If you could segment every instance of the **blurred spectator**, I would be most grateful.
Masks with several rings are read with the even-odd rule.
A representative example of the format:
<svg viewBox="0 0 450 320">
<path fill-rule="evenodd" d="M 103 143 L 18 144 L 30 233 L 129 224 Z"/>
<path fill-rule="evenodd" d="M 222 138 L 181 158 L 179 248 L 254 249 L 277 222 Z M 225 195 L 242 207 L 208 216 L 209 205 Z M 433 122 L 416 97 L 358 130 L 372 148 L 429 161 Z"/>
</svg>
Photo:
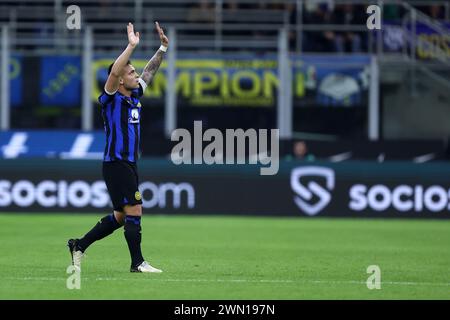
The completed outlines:
<svg viewBox="0 0 450 320">
<path fill-rule="evenodd" d="M 346 4 L 336 6 L 336 10 L 334 12 L 332 21 L 335 24 L 350 26 L 361 25 L 365 25 L 367 18 L 364 7 L 355 5 Z M 362 36 L 361 32 L 351 31 L 340 31 L 335 33 L 335 51 L 342 53 L 343 52 L 353 52 L 353 53 L 362 51 Z"/>
<path fill-rule="evenodd" d="M 438 20 L 444 20 L 445 18 L 445 9 L 443 6 L 433 4 L 435 5 L 430 5 L 427 12 L 431 18 Z"/>
<path fill-rule="evenodd" d="M 214 23 L 215 19 L 215 6 L 214 2 L 211 2 L 207 0 L 200 0 L 199 5 L 190 9 L 188 15 L 188 21 L 193 23 L 198 22 Z"/>
<path fill-rule="evenodd" d="M 334 10 L 335 3 L 335 0 L 306 0 L 304 1 L 305 5 L 305 10 L 312 12 L 316 10 L 319 6 L 326 7 L 327 7 L 327 9 L 331 11 Z"/>
<path fill-rule="evenodd" d="M 316 52 L 330 52 L 334 51 L 335 41 L 335 36 L 334 32 L 325 30 L 326 31 L 308 31 L 304 33 L 304 44 L 303 44 L 305 51 Z M 331 18 L 331 13 L 330 11 L 331 7 L 327 4 L 320 4 L 314 3 L 308 2 L 310 3 L 305 3 L 305 7 L 303 19 L 303 24 L 312 24 L 319 25 L 328 24 L 332 23 Z"/>
<path fill-rule="evenodd" d="M 194 30 L 189 28 L 177 30 L 178 34 L 188 36 L 193 39 L 204 39 L 205 36 L 209 39 L 214 36 L 214 26 L 210 24 L 214 24 L 216 19 L 215 3 L 207 0 L 201 0 L 188 10 L 187 17 L 187 22 L 194 24 L 205 24 L 205 27 L 196 29 Z M 206 52 L 209 50 L 202 50 Z"/>
<path fill-rule="evenodd" d="M 231 12 L 237 12 L 240 7 L 238 4 L 237 0 L 229 0 L 225 2 L 224 3 L 224 8 L 229 10 Z"/>
<path fill-rule="evenodd" d="M 396 3 L 385 4 L 383 8 L 383 19 L 388 20 L 397 20 L 401 19 L 403 10 L 402 11 L 401 1 L 397 0 Z"/>
<path fill-rule="evenodd" d="M 99 2 L 98 15 L 98 19 L 106 19 L 106 21 L 108 21 L 112 18 L 111 15 L 109 2 L 106 0 L 100 0 Z"/>
<path fill-rule="evenodd" d="M 295 26 L 297 22 L 296 6 L 292 3 L 286 3 L 280 8 L 285 10 L 285 22 L 289 23 L 291 26 Z M 295 31 L 291 29 L 288 36 L 289 38 L 289 47 L 291 50 L 295 50 L 296 48 L 297 41 L 296 37 L 296 33 Z"/>
<path fill-rule="evenodd" d="M 275 1 L 273 2 L 260 2 L 256 9 L 261 10 L 267 12 L 271 12 L 281 14 L 283 23 L 291 25 L 291 27 L 288 35 L 289 47 L 291 50 L 295 50 L 296 44 L 296 38 L 295 27 L 293 27 L 296 23 L 296 7 L 294 3 L 283 3 L 283 1 Z M 263 31 L 257 30 L 254 34 L 256 38 L 262 38 L 275 36 L 274 35 L 273 31 Z"/>
<path fill-rule="evenodd" d="M 305 141 L 297 141 L 293 143 L 292 154 L 289 154 L 285 159 L 289 161 L 296 160 L 315 161 L 315 156 L 309 152 L 307 145 Z"/>
</svg>

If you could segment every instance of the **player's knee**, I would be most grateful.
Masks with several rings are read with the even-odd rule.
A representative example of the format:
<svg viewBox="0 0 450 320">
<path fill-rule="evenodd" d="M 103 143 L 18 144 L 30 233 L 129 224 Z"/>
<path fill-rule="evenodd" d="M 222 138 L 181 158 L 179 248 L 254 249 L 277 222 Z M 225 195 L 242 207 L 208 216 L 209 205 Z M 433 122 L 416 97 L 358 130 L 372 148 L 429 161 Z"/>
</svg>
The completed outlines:
<svg viewBox="0 0 450 320">
<path fill-rule="evenodd" d="M 140 204 L 136 204 L 138 205 L 128 205 L 124 207 L 124 212 L 125 210 L 126 215 L 139 216 L 143 215 L 142 214 L 142 205 Z"/>
<path fill-rule="evenodd" d="M 125 219 L 125 213 L 120 211 L 114 211 L 114 216 L 116 220 L 120 225 L 124 225 Z"/>
</svg>

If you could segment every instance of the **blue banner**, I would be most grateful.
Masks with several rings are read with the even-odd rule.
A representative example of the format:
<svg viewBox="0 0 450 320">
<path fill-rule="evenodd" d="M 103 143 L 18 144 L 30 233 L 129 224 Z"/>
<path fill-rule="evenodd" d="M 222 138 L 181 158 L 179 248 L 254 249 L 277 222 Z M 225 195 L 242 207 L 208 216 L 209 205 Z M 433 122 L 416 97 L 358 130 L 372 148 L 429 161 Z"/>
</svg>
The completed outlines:
<svg viewBox="0 0 450 320">
<path fill-rule="evenodd" d="M 46 106 L 80 106 L 81 88 L 81 59 L 77 56 L 47 56 L 42 58 L 41 65 L 41 81 L 40 104 Z"/>
<path fill-rule="evenodd" d="M 294 105 L 305 106 L 311 105 L 328 106 L 343 106 L 345 107 L 366 105 L 369 82 L 369 66 L 370 60 L 368 56 L 335 57 L 330 61 L 330 57 L 316 56 L 302 56 L 295 57 L 293 75 L 298 78 L 294 80 L 295 90 L 294 97 Z"/>
<path fill-rule="evenodd" d="M 431 59 L 443 56 L 443 55 L 450 59 L 450 22 L 440 22 L 440 27 L 448 33 L 442 34 L 422 23 L 416 23 L 415 28 L 415 33 L 418 39 L 417 43 L 416 52 L 417 57 L 421 59 Z M 408 40 L 408 33 L 412 33 L 412 24 L 407 24 L 405 29 L 398 23 L 387 21 L 384 23 L 383 32 L 384 50 L 391 52 L 401 52 L 409 45 Z"/>
<path fill-rule="evenodd" d="M 441 23 L 442 28 L 446 30 L 447 34 L 440 34 L 425 25 L 421 24 L 417 24 L 416 29 L 416 33 L 419 39 L 417 46 L 417 56 L 422 59 L 430 59 L 445 55 L 444 56 L 448 59 L 450 59 L 450 22 L 448 23 Z"/>
<path fill-rule="evenodd" d="M 105 142 L 105 134 L 101 131 L 96 131 L 83 133 L 79 131 L 9 131 L 5 132 L 0 132 L 0 158 L 11 159 L 17 158 L 36 157 L 70 159 L 102 159 Z M 57 139 L 54 138 L 57 134 Z"/>
<path fill-rule="evenodd" d="M 23 93 L 22 88 L 22 57 L 18 55 L 13 55 L 10 60 L 10 100 L 11 106 L 19 106 L 22 102 L 22 97 Z"/>
</svg>

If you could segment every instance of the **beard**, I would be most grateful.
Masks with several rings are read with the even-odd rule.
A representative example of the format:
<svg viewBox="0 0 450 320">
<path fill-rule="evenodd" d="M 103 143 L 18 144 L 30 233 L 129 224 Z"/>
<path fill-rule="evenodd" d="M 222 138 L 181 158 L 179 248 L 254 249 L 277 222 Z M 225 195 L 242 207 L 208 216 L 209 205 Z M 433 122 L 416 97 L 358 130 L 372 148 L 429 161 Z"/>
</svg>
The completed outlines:
<svg viewBox="0 0 450 320">
<path fill-rule="evenodd" d="M 139 84 L 137 81 L 137 83 L 133 85 L 134 84 L 126 85 L 124 83 L 124 87 L 125 89 L 130 91 L 135 89 L 139 88 Z"/>
</svg>

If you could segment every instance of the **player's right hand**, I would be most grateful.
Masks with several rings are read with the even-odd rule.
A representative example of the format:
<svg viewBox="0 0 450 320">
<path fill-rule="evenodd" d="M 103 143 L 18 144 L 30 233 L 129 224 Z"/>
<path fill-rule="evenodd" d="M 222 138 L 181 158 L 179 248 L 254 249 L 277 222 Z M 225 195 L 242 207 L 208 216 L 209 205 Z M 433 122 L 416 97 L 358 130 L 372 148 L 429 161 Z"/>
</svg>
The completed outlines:
<svg viewBox="0 0 450 320">
<path fill-rule="evenodd" d="M 156 28 L 160 38 L 162 46 L 168 47 L 169 43 L 169 41 L 166 35 L 165 35 L 163 30 L 160 26 L 158 22 L 155 22 Z"/>
<path fill-rule="evenodd" d="M 129 23 L 127 26 L 127 30 L 129 45 L 131 45 L 133 48 L 137 46 L 139 42 L 140 37 L 139 32 L 134 33 L 134 27 L 132 23 Z"/>
</svg>

